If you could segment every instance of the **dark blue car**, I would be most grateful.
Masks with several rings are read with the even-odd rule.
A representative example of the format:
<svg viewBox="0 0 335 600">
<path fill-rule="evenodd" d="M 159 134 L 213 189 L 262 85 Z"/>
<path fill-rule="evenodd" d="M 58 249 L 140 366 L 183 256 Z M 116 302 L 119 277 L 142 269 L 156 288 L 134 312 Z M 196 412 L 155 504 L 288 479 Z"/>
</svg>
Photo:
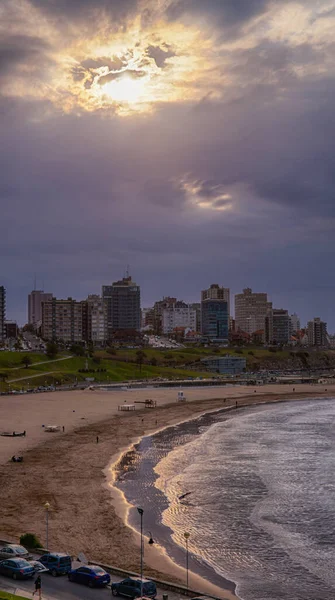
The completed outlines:
<svg viewBox="0 0 335 600">
<path fill-rule="evenodd" d="M 71 570 L 68 574 L 69 581 L 74 582 L 85 584 L 92 588 L 95 587 L 100 587 L 108 585 L 110 582 L 110 575 L 103 569 L 99 566 L 95 565 L 88 565 L 86 566 L 82 566 L 76 569 Z"/>
<path fill-rule="evenodd" d="M 52 576 L 56 577 L 59 575 L 66 575 L 71 571 L 72 567 L 71 556 L 63 553 L 50 553 L 40 556 L 39 560 L 49 571 Z"/>
<path fill-rule="evenodd" d="M 132 599 L 141 597 L 142 595 L 150 598 L 155 599 L 157 594 L 156 584 L 152 581 L 144 579 L 143 578 L 141 587 L 141 578 L 136 578 L 129 577 L 117 583 L 112 583 L 112 594 L 116 596 L 120 595 L 128 597 Z"/>
<path fill-rule="evenodd" d="M 35 571 L 33 567 L 27 560 L 18 558 L 14 558 L 12 559 L 5 559 L 0 562 L 0 574 L 10 577 L 14 579 L 27 579 L 33 577 L 35 573 Z"/>
</svg>

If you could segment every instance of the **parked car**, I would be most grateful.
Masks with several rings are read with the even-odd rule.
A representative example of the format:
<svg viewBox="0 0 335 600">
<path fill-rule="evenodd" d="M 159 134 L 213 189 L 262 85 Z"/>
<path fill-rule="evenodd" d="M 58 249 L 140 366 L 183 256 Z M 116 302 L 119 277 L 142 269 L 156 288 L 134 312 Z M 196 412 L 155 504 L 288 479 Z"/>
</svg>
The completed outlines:
<svg viewBox="0 0 335 600">
<path fill-rule="evenodd" d="M 52 576 L 64 575 L 69 573 L 72 568 L 72 563 L 71 558 L 69 555 L 62 553 L 49 553 L 41 556 L 39 560 L 44 566 L 48 568 Z"/>
<path fill-rule="evenodd" d="M 29 562 L 33 567 L 36 573 L 48 572 L 49 570 L 48 568 L 39 561 L 37 560 L 29 560 Z"/>
<path fill-rule="evenodd" d="M 85 584 L 92 588 L 92 587 L 107 586 L 110 582 L 110 575 L 104 569 L 99 566 L 95 565 L 85 565 L 87 566 L 82 566 L 76 569 L 71 570 L 68 574 L 69 581 L 74 582 Z"/>
<path fill-rule="evenodd" d="M 14 579 L 28 579 L 34 576 L 35 571 L 32 565 L 26 560 L 22 558 L 14 558 L 10 559 L 5 559 L 0 562 L 0 574 L 10 577 Z"/>
<path fill-rule="evenodd" d="M 13 558 L 18 557 L 26 559 L 31 558 L 28 551 L 22 546 L 20 545 L 12 544 L 8 544 L 0 549 L 0 560 L 7 558 Z"/>
<path fill-rule="evenodd" d="M 112 593 L 115 597 L 119 595 L 124 596 L 131 598 L 140 598 L 141 596 L 145 596 L 149 598 L 155 599 L 157 594 L 156 584 L 152 581 L 144 579 L 142 581 L 142 590 L 141 587 L 141 579 L 129 577 L 117 583 L 112 583 Z"/>
</svg>

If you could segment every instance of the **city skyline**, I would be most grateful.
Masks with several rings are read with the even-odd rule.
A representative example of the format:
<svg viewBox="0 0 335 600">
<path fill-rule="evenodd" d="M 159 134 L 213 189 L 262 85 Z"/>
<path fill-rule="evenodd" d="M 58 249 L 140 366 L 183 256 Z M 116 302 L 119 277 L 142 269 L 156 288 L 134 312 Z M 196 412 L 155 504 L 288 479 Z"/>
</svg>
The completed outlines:
<svg viewBox="0 0 335 600">
<path fill-rule="evenodd" d="M 235 297 L 240 296 L 249 291 L 257 295 L 268 294 L 269 306 L 273 311 L 287 311 L 289 315 L 297 318 L 303 329 L 307 327 L 309 322 L 315 318 L 320 318 L 324 321 L 323 315 L 314 316 L 308 313 L 306 320 L 302 317 L 299 308 L 292 310 L 287 307 L 277 305 L 272 300 L 271 295 L 264 291 L 255 290 L 250 288 L 245 288 L 235 293 L 229 288 L 222 287 L 225 292 L 229 294 L 228 311 L 229 315 L 229 304 L 230 306 L 230 317 L 236 319 L 236 312 Z M 56 299 L 66 301 L 70 299 L 79 302 L 93 298 L 99 298 L 103 301 L 103 288 L 106 287 L 103 283 L 98 290 L 91 290 L 83 297 L 77 297 L 72 294 L 61 296 L 51 291 L 47 292 L 41 289 L 31 290 L 27 293 L 28 303 L 26 300 L 26 307 L 22 314 L 26 315 L 22 321 L 13 317 L 11 307 L 7 303 L 7 312 L 6 319 L 16 321 L 20 327 L 30 322 L 29 318 L 30 310 L 30 298 L 32 294 L 37 293 L 46 296 L 52 296 Z M 191 307 L 195 303 L 201 303 L 204 293 L 210 292 L 210 288 L 220 287 L 221 283 L 212 283 L 208 286 L 208 290 L 201 289 L 196 300 L 188 300 L 183 297 L 176 297 L 177 302 L 185 302 L 187 306 Z M 174 298 L 171 293 L 154 298 L 149 304 L 142 300 L 143 296 L 143 291 L 140 284 L 138 284 L 141 291 L 140 309 L 143 310 L 151 309 L 155 303 L 161 301 L 165 298 Z M 138 285 L 134 281 L 129 271 L 128 265 L 123 275 L 129 279 L 132 285 Z M 108 287 L 119 283 L 116 278 L 115 282 L 110 282 Z M 331 330 L 328 323 L 328 333 L 333 334 Z M 8 298 L 8 291 L 5 287 L 6 298 Z M 36 283 L 36 276 L 33 282 Z"/>
<path fill-rule="evenodd" d="M 189 303 L 199 301 L 200 291 L 216 281 L 238 294 L 246 287 L 267 293 L 275 307 L 298 313 L 303 324 L 317 315 L 327 322 L 329 331 L 335 331 L 335 286 L 330 277 L 334 255 L 334 155 L 335 123 L 333 106 L 335 63 L 333 40 L 335 14 L 328 1 L 206 0 L 58 0 L 3 0 L 1 4 L 0 125 L 3 137 L 0 152 L 0 199 L 2 210 L 0 222 L 0 284 L 7 289 L 7 316 L 22 323 L 26 320 L 26 299 L 35 276 L 58 297 L 85 298 L 121 276 L 127 263 L 142 291 L 142 306 L 151 305 L 156 299 L 173 294 Z"/>
</svg>

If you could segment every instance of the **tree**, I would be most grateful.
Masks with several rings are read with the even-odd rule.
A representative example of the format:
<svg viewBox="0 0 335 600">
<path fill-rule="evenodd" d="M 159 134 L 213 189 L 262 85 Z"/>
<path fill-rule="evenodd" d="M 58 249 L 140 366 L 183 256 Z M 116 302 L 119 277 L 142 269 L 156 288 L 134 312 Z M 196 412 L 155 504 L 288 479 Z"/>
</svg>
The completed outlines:
<svg viewBox="0 0 335 600">
<path fill-rule="evenodd" d="M 29 332 L 34 334 L 36 331 L 36 330 L 33 324 L 26 324 L 25 326 L 24 324 L 23 331 L 25 332 Z"/>
<path fill-rule="evenodd" d="M 0 373 L 0 381 L 1 379 L 4 383 L 7 380 L 8 376 L 8 374 L 6 373 Z"/>
<path fill-rule="evenodd" d="M 146 355 L 144 351 L 140 350 L 139 349 L 136 353 L 136 361 L 138 365 L 140 368 L 140 373 L 142 369 L 142 365 L 143 363 L 145 357 L 146 359 Z"/>
<path fill-rule="evenodd" d="M 22 349 L 22 344 L 20 339 L 17 339 L 17 340 L 14 345 L 14 349 L 18 351 Z"/>
<path fill-rule="evenodd" d="M 94 353 L 94 345 L 92 341 L 90 341 L 89 343 L 88 341 L 87 348 L 87 352 L 90 357 L 92 357 Z"/>
<path fill-rule="evenodd" d="M 27 370 L 28 368 L 32 363 L 32 360 L 30 356 L 26 355 L 22 357 L 21 363 L 26 366 L 25 367 Z"/>
<path fill-rule="evenodd" d="M 71 353 L 77 356 L 85 356 L 85 349 L 79 344 L 73 344 L 72 346 L 71 344 L 70 351 Z"/>
<path fill-rule="evenodd" d="M 48 342 L 46 346 L 46 354 L 50 359 L 55 358 L 58 352 L 58 348 L 56 343 L 54 342 Z"/>
<path fill-rule="evenodd" d="M 157 359 L 156 357 L 152 357 L 151 361 L 151 365 L 155 367 L 157 366 Z"/>
</svg>

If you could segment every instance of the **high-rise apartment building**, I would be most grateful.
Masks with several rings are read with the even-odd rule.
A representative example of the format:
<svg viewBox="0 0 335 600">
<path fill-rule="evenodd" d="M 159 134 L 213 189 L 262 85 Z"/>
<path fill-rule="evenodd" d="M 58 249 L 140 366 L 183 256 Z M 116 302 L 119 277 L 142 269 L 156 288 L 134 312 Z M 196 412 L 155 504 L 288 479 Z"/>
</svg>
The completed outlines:
<svg viewBox="0 0 335 600">
<path fill-rule="evenodd" d="M 272 303 L 268 301 L 267 306 L 267 311 L 265 321 L 265 332 L 263 338 L 263 342 L 266 344 L 271 345 L 273 342 L 273 310 Z"/>
<path fill-rule="evenodd" d="M 194 303 L 190 304 L 190 306 L 192 309 L 196 311 L 196 327 L 195 331 L 197 332 L 201 332 L 201 303 Z"/>
<path fill-rule="evenodd" d="M 4 287 L 5 286 L 0 286 L 0 342 L 4 341 L 6 334 L 5 322 L 6 318 L 6 291 Z"/>
<path fill-rule="evenodd" d="M 173 308 L 177 301 L 177 298 L 171 297 L 163 297 L 163 299 L 159 301 L 155 302 L 153 309 L 153 328 L 154 332 L 158 335 L 162 334 L 163 330 L 163 323 L 162 319 L 163 315 L 163 311 L 167 309 Z"/>
<path fill-rule="evenodd" d="M 106 332 L 106 305 L 102 298 L 98 295 L 89 295 L 87 299 L 88 319 L 88 339 L 95 344 L 103 344 L 106 340 L 107 335 Z"/>
<path fill-rule="evenodd" d="M 113 338 L 113 332 L 124 330 L 132 330 L 139 331 L 141 327 L 140 287 L 134 282 L 129 275 L 121 280 L 113 283 L 111 286 L 102 286 L 102 297 L 105 303 L 107 319 L 107 339 L 110 340 Z"/>
<path fill-rule="evenodd" d="M 209 288 L 201 292 L 201 301 L 208 300 L 223 300 L 227 303 L 228 315 L 230 317 L 230 289 L 222 287 L 217 284 L 212 284 Z"/>
<path fill-rule="evenodd" d="M 310 346 L 327 347 L 329 342 L 328 343 L 327 323 L 323 322 L 320 318 L 314 318 L 313 321 L 309 321 L 307 327 L 308 345 Z"/>
<path fill-rule="evenodd" d="M 177 328 L 191 329 L 192 331 L 196 331 L 197 317 L 196 310 L 192 309 L 191 305 L 188 305 L 183 302 L 177 302 L 171 307 L 163 310 L 162 319 L 162 329 L 164 334 L 170 334 Z"/>
<path fill-rule="evenodd" d="M 8 339 L 16 339 L 18 335 L 19 329 L 17 323 L 14 321 L 7 321 L 6 319 L 5 324 L 5 338 Z"/>
<path fill-rule="evenodd" d="M 154 311 L 153 307 L 150 307 L 146 308 L 142 308 L 141 311 L 141 328 L 143 329 L 147 329 L 153 330 L 154 328 Z"/>
<path fill-rule="evenodd" d="M 88 340 L 88 305 L 86 301 L 77 301 L 70 298 L 66 300 L 53 298 L 42 303 L 42 337 L 47 340 L 61 340 L 67 343 L 74 343 Z"/>
<path fill-rule="evenodd" d="M 277 345 L 287 345 L 290 340 L 290 318 L 287 310 L 281 309 L 272 309 L 273 331 L 273 343 Z"/>
<path fill-rule="evenodd" d="M 301 328 L 300 324 L 300 320 L 297 314 L 296 313 L 292 313 L 294 314 L 290 315 L 290 330 L 293 335 L 297 333 Z"/>
<path fill-rule="evenodd" d="M 42 320 L 42 303 L 48 301 L 52 300 L 54 294 L 50 293 L 46 293 L 42 290 L 33 290 L 28 296 L 28 323 L 34 326 L 36 329 L 41 326 Z"/>
<path fill-rule="evenodd" d="M 228 341 L 229 331 L 229 316 L 228 307 L 227 288 L 220 288 L 218 285 L 214 284 L 207 290 L 203 290 L 201 294 L 201 332 L 203 336 L 210 341 L 222 342 L 225 343 Z"/>
<path fill-rule="evenodd" d="M 201 303 L 202 309 L 202 315 L 201 322 L 202 330 L 201 330 L 203 337 L 210 341 L 226 343 L 228 341 L 229 331 L 228 306 L 226 301 L 222 300 L 205 300 Z"/>
<path fill-rule="evenodd" d="M 267 295 L 266 293 L 254 293 L 251 288 L 245 288 L 242 294 L 235 294 L 235 321 L 236 329 L 239 329 L 251 335 L 257 331 L 264 331 L 264 337 L 265 339 L 266 319 L 268 314 L 269 306 Z"/>
</svg>

